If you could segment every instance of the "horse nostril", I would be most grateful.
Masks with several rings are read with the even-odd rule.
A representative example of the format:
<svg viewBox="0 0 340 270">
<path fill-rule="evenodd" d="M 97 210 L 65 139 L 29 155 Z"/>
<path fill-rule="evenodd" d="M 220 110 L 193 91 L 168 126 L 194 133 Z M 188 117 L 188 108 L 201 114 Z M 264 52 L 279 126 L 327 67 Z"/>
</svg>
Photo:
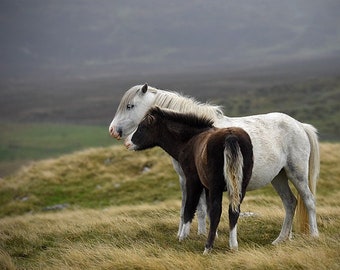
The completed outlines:
<svg viewBox="0 0 340 270">
<path fill-rule="evenodd" d="M 121 138 L 122 136 L 122 128 L 118 128 L 117 131 L 117 132 Z"/>
</svg>

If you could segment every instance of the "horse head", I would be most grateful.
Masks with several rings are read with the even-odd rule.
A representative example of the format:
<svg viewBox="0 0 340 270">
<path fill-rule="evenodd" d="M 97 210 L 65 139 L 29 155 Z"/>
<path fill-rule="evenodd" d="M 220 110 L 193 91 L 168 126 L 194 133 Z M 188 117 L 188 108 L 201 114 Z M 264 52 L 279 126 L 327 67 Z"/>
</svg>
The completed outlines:
<svg viewBox="0 0 340 270">
<path fill-rule="evenodd" d="M 139 123 L 143 118 L 146 113 L 150 108 L 153 104 L 155 99 L 155 91 L 146 84 L 142 85 L 138 85 L 131 88 L 125 93 L 119 105 L 116 113 L 109 127 L 109 131 L 111 136 L 117 139 L 125 138 L 135 130 Z"/>
</svg>

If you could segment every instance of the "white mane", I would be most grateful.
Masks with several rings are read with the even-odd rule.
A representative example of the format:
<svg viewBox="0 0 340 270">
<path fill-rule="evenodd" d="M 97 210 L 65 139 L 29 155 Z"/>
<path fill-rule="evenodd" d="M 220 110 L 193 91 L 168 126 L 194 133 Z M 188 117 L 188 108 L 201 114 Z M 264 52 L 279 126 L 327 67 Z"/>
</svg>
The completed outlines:
<svg viewBox="0 0 340 270">
<path fill-rule="evenodd" d="M 184 96 L 176 92 L 159 90 L 154 88 L 149 87 L 149 90 L 156 93 L 155 104 L 153 104 L 163 108 L 167 108 L 176 111 L 184 113 L 193 113 L 197 115 L 209 118 L 215 120 L 219 118 L 223 117 L 223 112 L 220 106 L 213 105 L 208 103 L 203 103 L 199 102 L 193 98 Z"/>
</svg>

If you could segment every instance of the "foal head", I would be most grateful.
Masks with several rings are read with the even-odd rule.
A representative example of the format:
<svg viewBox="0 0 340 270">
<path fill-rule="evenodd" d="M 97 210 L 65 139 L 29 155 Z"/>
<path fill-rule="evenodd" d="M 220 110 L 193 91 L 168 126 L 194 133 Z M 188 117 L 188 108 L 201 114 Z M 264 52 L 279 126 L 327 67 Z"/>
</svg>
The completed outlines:
<svg viewBox="0 0 340 270">
<path fill-rule="evenodd" d="M 158 122 L 157 117 L 150 112 L 145 115 L 145 116 L 139 124 L 135 132 L 134 132 L 127 137 L 125 141 L 125 146 L 130 150 L 142 150 L 146 149 L 151 148 L 157 145 L 157 141 L 159 129 L 158 125 L 157 127 Z"/>
<path fill-rule="evenodd" d="M 161 109 L 158 107 L 152 107 L 139 124 L 135 132 L 125 139 L 125 146 L 130 150 L 142 150 L 156 146 L 161 146 L 160 144 L 165 141 L 176 143 L 187 141 L 195 135 L 213 126 L 213 120 L 191 114 L 180 113 L 165 109 Z"/>
</svg>

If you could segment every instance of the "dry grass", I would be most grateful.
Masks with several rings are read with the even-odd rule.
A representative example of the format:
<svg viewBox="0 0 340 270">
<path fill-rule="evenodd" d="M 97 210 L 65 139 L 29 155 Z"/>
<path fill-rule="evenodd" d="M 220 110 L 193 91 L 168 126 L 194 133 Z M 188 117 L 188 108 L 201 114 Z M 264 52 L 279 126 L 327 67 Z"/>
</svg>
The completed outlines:
<svg viewBox="0 0 340 270">
<path fill-rule="evenodd" d="M 196 235 L 193 230 L 190 238 L 181 244 L 175 238 L 178 216 L 179 201 L 168 201 L 156 205 L 124 206 L 98 210 L 79 210 L 45 214 L 27 215 L 2 219 L 0 223 L 1 231 L 1 240 L 5 242 L 11 241 L 12 262 L 7 255 L 8 263 L 14 263 L 23 267 L 38 269 L 125 269 L 129 268 L 148 269 L 200 269 L 204 268 L 223 269 L 229 268 L 252 269 L 288 269 L 292 268 L 309 269 L 336 269 L 340 262 L 339 251 L 339 232 L 329 233 L 327 229 L 339 226 L 340 208 L 335 209 L 330 213 L 328 207 L 319 207 L 319 223 L 322 233 L 320 239 L 316 240 L 301 236 L 297 236 L 291 241 L 279 246 L 269 245 L 278 232 L 283 213 L 278 207 L 268 208 L 246 205 L 245 210 L 251 210 L 258 214 L 254 217 L 240 219 L 239 233 L 240 251 L 236 253 L 229 252 L 227 248 L 228 239 L 227 234 L 227 220 L 225 214 L 221 222 L 219 237 L 216 242 L 215 251 L 209 256 L 201 255 L 206 237 Z"/>
<path fill-rule="evenodd" d="M 241 210 L 255 212 L 255 216 L 239 219 L 239 252 L 233 253 L 228 250 L 228 223 L 226 210 L 223 214 L 219 229 L 219 235 L 212 254 L 203 257 L 202 253 L 206 237 L 196 235 L 197 224 L 194 222 L 190 237 L 180 244 L 176 238 L 180 203 L 178 199 L 169 198 L 160 202 L 148 202 L 132 205 L 128 203 L 117 206 L 100 207 L 93 209 L 76 206 L 66 210 L 48 213 L 39 211 L 31 213 L 4 216 L 0 221 L 0 269 L 181 269 L 339 269 L 340 261 L 340 203 L 338 199 L 340 194 L 340 173 L 338 164 L 340 160 L 340 144 L 322 144 L 321 148 L 322 160 L 321 175 L 318 187 L 318 223 L 321 235 L 319 239 L 314 239 L 301 235 L 294 235 L 294 239 L 276 247 L 270 244 L 279 233 L 284 212 L 279 198 L 268 189 L 248 193 Z M 60 174 L 48 169 L 48 163 L 55 165 L 55 160 L 45 161 L 46 170 L 38 172 L 48 179 L 54 180 Z M 22 172 L 17 180 L 11 178 L 13 188 L 18 188 L 27 183 L 23 175 L 32 173 L 32 168 Z M 144 163 L 155 158 L 157 151 L 142 157 Z M 82 152 L 82 160 L 94 155 L 91 151 L 86 154 Z M 69 155 L 64 161 L 72 168 L 72 159 Z M 135 153 L 127 153 L 127 159 L 132 158 Z M 141 192 L 147 195 L 148 190 L 135 190 Z M 227 200 L 224 200 L 224 209 L 226 209 Z M 159 166 L 159 173 L 165 173 Z M 130 177 L 130 183 L 136 184 Z M 163 159 L 162 155 L 155 159 Z"/>
</svg>

